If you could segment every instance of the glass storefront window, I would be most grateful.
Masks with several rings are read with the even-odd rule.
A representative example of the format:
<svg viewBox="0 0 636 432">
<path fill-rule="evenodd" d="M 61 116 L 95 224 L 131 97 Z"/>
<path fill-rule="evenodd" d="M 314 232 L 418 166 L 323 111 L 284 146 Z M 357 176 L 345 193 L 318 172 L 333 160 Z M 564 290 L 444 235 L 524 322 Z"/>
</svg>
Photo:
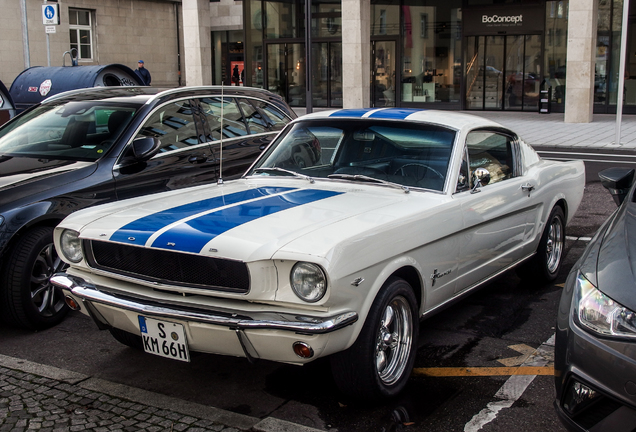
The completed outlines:
<svg viewBox="0 0 636 432">
<path fill-rule="evenodd" d="M 226 85 L 245 85 L 244 80 L 244 54 L 243 31 L 218 31 L 212 33 L 212 84 L 219 85 L 222 83 Z M 238 67 L 238 80 L 232 79 L 234 67 Z"/>
<path fill-rule="evenodd" d="M 405 0 L 402 10 L 402 35 L 401 98 L 402 102 L 460 102 L 461 65 L 461 0 L 450 0 L 437 6 L 427 6 L 416 0 Z"/>
<path fill-rule="evenodd" d="M 370 21 L 371 19 L 371 36 L 395 36 L 399 35 L 400 9 L 398 0 L 371 0 Z"/>
<path fill-rule="evenodd" d="M 291 0 L 289 1 L 264 1 L 266 13 L 264 17 L 260 17 L 265 30 L 266 39 L 291 38 L 304 38 L 304 1 L 299 1 Z M 259 17 L 254 18 L 255 22 Z"/>
<path fill-rule="evenodd" d="M 262 0 L 251 0 L 249 3 L 245 2 L 249 6 L 249 10 L 245 11 L 249 14 L 249 29 L 246 33 L 248 40 L 249 48 L 247 52 L 250 53 L 246 58 L 246 75 L 249 85 L 253 87 L 264 88 L 263 75 L 263 67 L 264 63 L 263 54 L 263 30 L 265 17 L 262 13 Z"/>
<path fill-rule="evenodd" d="M 312 0 L 312 12 L 311 16 L 312 20 L 312 37 L 342 37 L 341 8 L 341 2 L 332 0 Z"/>
<path fill-rule="evenodd" d="M 544 42 L 544 54 L 545 70 L 544 75 L 546 88 L 552 87 L 552 103 L 561 104 L 565 104 L 566 65 L 567 47 L 568 9 L 569 4 L 568 0 L 546 1 L 546 18 Z"/>
</svg>

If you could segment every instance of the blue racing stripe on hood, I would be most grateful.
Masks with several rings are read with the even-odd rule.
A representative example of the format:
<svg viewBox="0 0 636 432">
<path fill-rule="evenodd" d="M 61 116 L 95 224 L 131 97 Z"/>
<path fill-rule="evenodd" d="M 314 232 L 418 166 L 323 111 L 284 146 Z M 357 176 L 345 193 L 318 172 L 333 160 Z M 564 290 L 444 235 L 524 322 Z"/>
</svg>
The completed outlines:
<svg viewBox="0 0 636 432">
<path fill-rule="evenodd" d="M 140 245 L 144 245 L 149 238 L 157 231 L 175 222 L 197 214 L 217 208 L 238 203 L 244 201 L 276 194 L 292 190 L 294 188 L 274 187 L 264 187 L 244 191 L 203 200 L 164 210 L 141 218 L 129 223 L 118 230 L 110 237 L 110 241 Z"/>
<path fill-rule="evenodd" d="M 414 113 L 422 111 L 424 110 L 419 109 L 391 108 L 389 109 L 384 109 L 374 112 L 368 117 L 371 118 L 392 119 L 396 119 L 402 120 Z"/>
<path fill-rule="evenodd" d="M 341 192 L 328 191 L 308 189 L 296 191 L 259 200 L 219 210 L 185 222 L 177 225 L 163 233 L 153 242 L 152 247 L 186 252 L 199 253 L 206 244 L 217 236 L 246 223 L 281 211 L 341 194 Z"/>
<path fill-rule="evenodd" d="M 367 109 L 344 109 L 336 111 L 329 115 L 329 117 L 354 117 L 359 118 L 363 116 L 370 111 L 372 111 L 376 108 L 369 108 Z"/>
</svg>

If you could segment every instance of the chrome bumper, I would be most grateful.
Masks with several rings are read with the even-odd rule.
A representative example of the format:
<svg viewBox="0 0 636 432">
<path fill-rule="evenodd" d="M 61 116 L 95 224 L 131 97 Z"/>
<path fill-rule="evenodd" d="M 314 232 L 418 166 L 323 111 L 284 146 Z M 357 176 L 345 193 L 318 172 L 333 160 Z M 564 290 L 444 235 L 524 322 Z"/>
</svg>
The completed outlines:
<svg viewBox="0 0 636 432">
<path fill-rule="evenodd" d="M 87 310 L 98 325 L 109 325 L 92 306 L 92 302 L 136 312 L 146 316 L 166 318 L 224 326 L 234 330 L 266 329 L 271 330 L 285 330 L 303 334 L 323 334 L 333 332 L 356 322 L 358 318 L 357 312 L 347 312 L 329 317 L 317 317 L 275 312 L 246 314 L 209 310 L 178 309 L 173 307 L 168 307 L 141 303 L 137 300 L 125 299 L 118 296 L 100 291 L 93 285 L 80 278 L 63 273 L 59 273 L 52 276 L 50 280 L 53 285 L 71 293 L 75 297 L 81 299 Z"/>
</svg>

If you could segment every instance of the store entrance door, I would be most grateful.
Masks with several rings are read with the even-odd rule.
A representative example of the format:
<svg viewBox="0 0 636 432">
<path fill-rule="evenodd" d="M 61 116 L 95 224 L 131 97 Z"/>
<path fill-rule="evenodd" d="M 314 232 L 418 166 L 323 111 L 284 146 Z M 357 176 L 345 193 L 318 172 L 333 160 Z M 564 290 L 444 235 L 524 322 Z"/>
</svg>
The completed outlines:
<svg viewBox="0 0 636 432">
<path fill-rule="evenodd" d="M 306 106 L 305 59 L 305 45 L 302 43 L 273 43 L 267 45 L 267 89 L 272 92 L 281 95 L 291 107 L 299 107 Z"/>
<path fill-rule="evenodd" d="M 395 107 L 396 95 L 396 85 L 395 87 L 396 73 L 395 65 L 396 59 L 396 41 L 379 40 L 371 42 L 371 62 L 372 75 L 371 102 L 373 107 Z"/>
<path fill-rule="evenodd" d="M 466 66 L 465 81 L 465 105 L 467 110 L 497 110 L 538 111 L 542 75 L 540 66 L 543 64 L 542 49 L 541 35 L 508 35 L 506 36 L 470 36 L 466 38 L 465 62 Z"/>
</svg>

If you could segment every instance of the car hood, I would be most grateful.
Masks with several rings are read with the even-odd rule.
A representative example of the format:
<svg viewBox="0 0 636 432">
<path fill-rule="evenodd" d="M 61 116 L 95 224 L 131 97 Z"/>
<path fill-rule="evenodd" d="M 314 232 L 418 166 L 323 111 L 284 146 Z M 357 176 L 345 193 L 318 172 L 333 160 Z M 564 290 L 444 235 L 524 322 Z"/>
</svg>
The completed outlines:
<svg viewBox="0 0 636 432">
<path fill-rule="evenodd" d="M 605 234 L 600 238 L 601 244 L 597 254 L 592 254 L 589 258 L 596 258 L 597 280 L 597 287 L 603 292 L 614 300 L 631 309 L 636 311 L 636 203 L 625 203 L 614 215 L 612 222 L 608 225 Z"/>
<path fill-rule="evenodd" d="M 52 177 L 59 177 L 72 171 L 76 171 L 91 166 L 96 167 L 95 162 L 84 162 L 27 157 L 0 156 L 0 205 L 10 202 L 15 202 L 19 198 L 26 197 L 69 182 L 72 179 L 59 179 L 53 180 Z M 73 176 L 74 181 L 88 176 L 95 168 L 86 170 L 78 177 Z"/>
<path fill-rule="evenodd" d="M 131 245 L 247 261 L 310 257 L 331 260 L 341 243 L 351 243 L 357 238 L 360 252 L 365 246 L 364 240 L 391 230 L 403 232 L 404 223 L 417 224 L 422 214 L 437 208 L 450 198 L 438 193 L 412 191 L 408 194 L 399 189 L 373 185 L 328 181 L 312 183 L 301 179 L 257 181 L 243 179 L 219 185 L 206 186 L 142 197 L 83 210 L 71 215 L 59 226 L 80 231 L 81 238 L 122 243 Z M 431 236 L 444 235 L 443 230 L 436 229 L 431 221 Z M 413 238 L 412 232 L 405 236 Z M 445 220 L 438 216 L 435 220 Z"/>
</svg>

